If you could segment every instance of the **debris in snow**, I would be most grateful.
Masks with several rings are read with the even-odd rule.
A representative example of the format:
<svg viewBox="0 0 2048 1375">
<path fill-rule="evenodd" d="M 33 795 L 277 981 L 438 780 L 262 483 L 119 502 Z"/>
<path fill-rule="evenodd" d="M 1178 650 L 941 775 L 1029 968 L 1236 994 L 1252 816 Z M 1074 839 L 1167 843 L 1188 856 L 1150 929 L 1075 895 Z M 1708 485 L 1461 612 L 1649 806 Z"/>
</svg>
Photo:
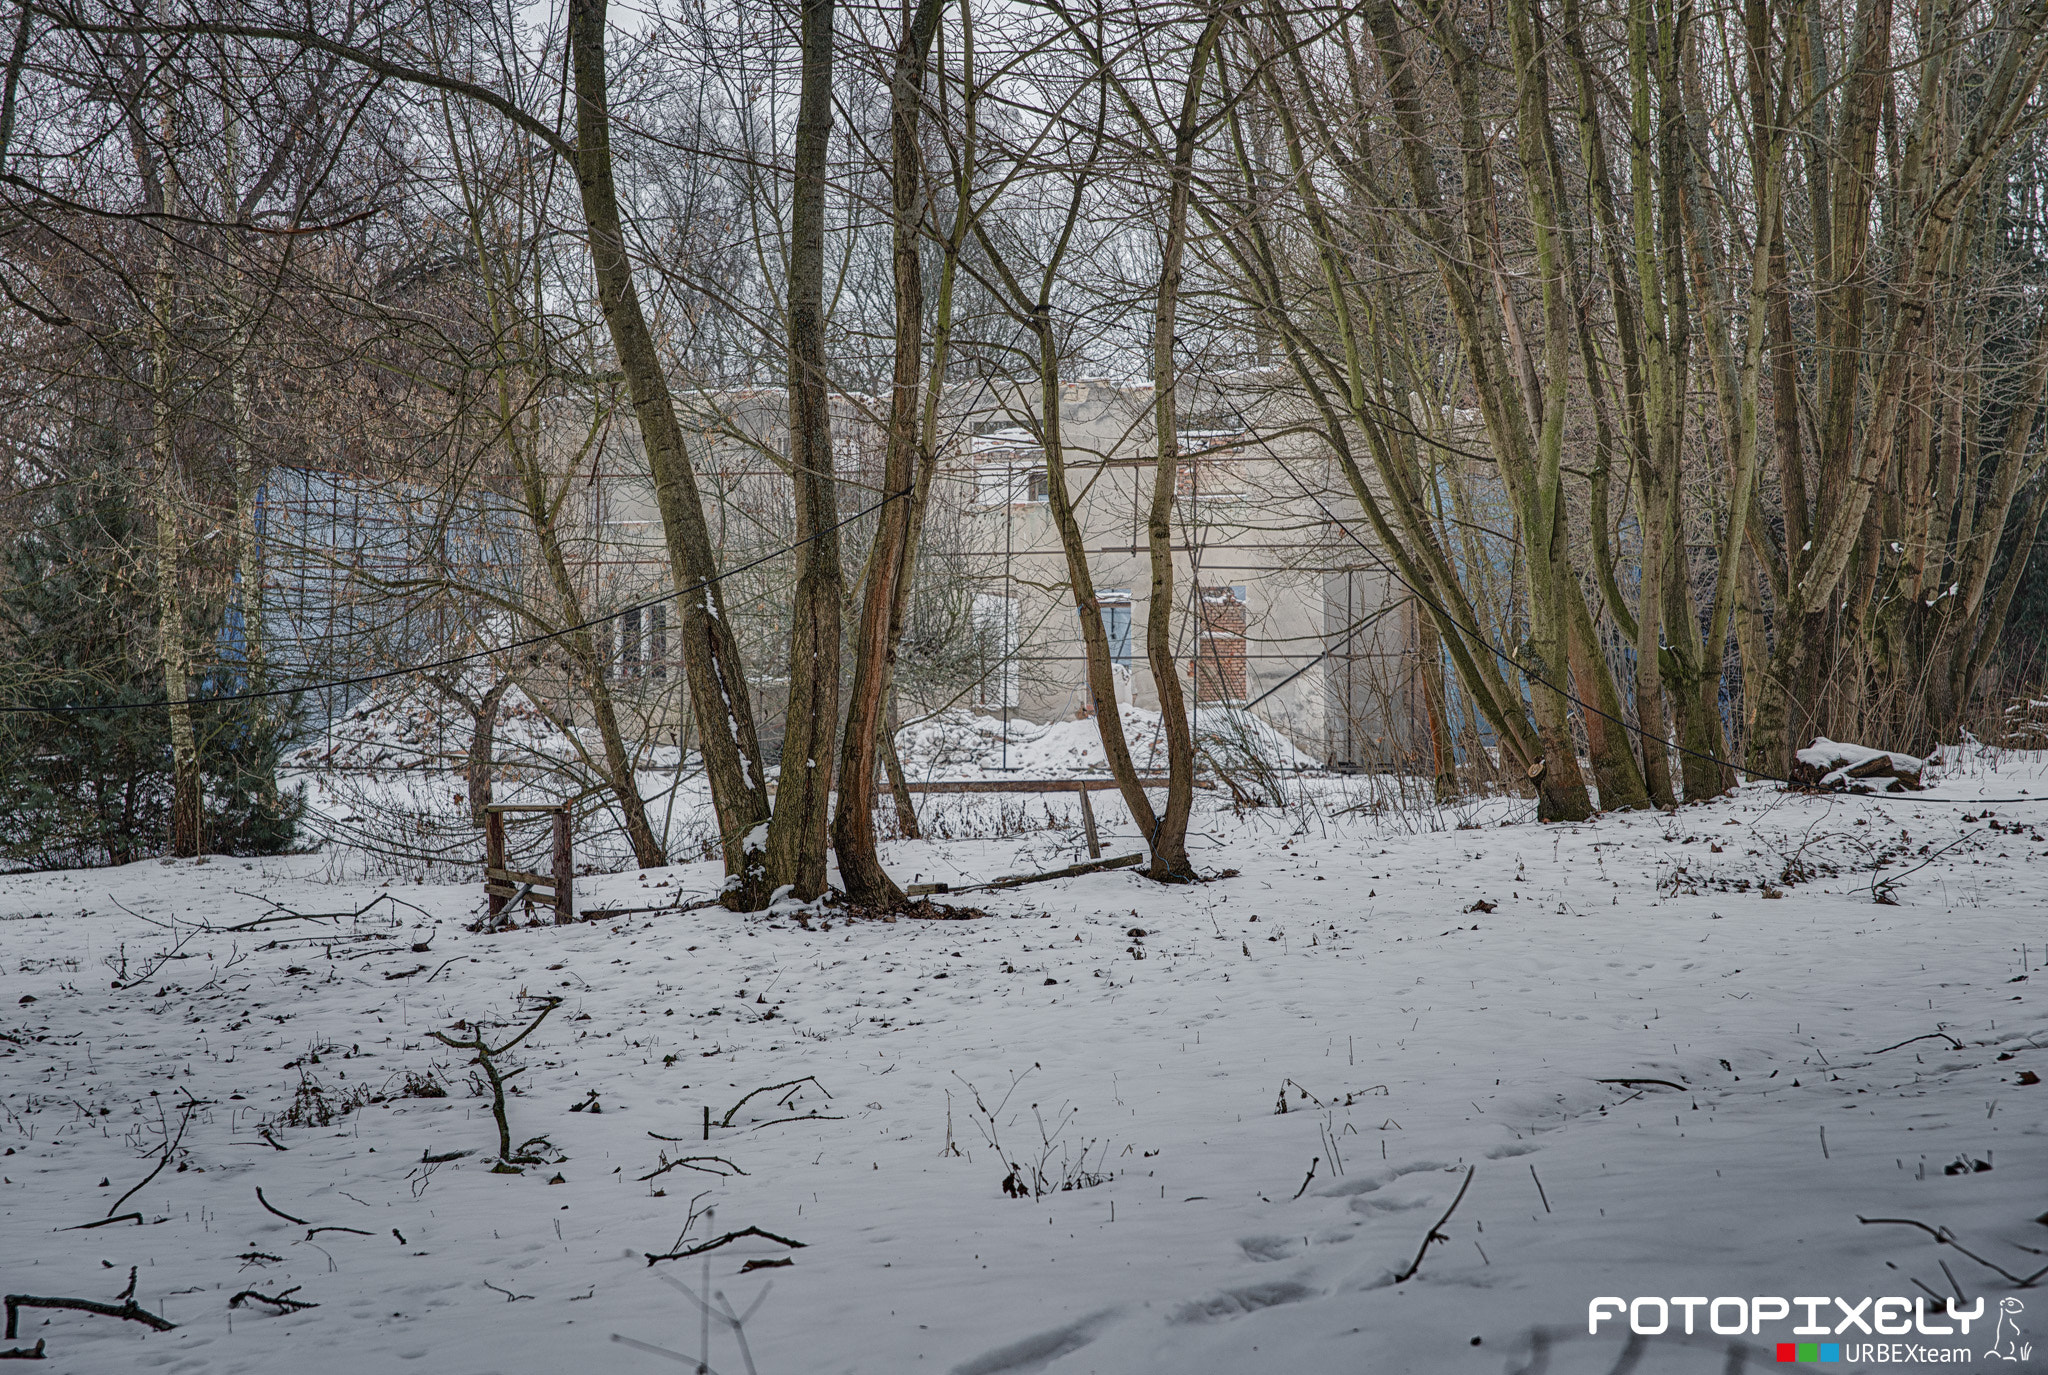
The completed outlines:
<svg viewBox="0 0 2048 1375">
<path fill-rule="evenodd" d="M 1897 752 L 1880 750 L 1816 737 L 1812 745 L 1797 752 L 1789 775 L 1796 786 L 1812 791 L 1855 792 L 1868 793 L 1873 789 L 1860 785 L 1867 780 L 1891 779 L 1884 791 L 1895 792 L 1920 789 L 1929 760 Z"/>
</svg>

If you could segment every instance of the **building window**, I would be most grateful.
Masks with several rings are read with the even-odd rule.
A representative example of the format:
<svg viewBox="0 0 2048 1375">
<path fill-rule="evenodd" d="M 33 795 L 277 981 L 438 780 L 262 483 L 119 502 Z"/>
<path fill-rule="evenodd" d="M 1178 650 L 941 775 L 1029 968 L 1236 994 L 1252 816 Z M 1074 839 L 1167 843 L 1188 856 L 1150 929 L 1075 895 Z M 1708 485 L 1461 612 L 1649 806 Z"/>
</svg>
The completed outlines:
<svg viewBox="0 0 2048 1375">
<path fill-rule="evenodd" d="M 620 618 L 619 655 L 621 677 L 629 679 L 638 678 L 641 674 L 642 657 L 641 636 L 641 610 L 637 607 L 623 613 Z"/>
<path fill-rule="evenodd" d="M 1035 449 L 999 454 L 979 463 L 975 469 L 975 504 L 984 508 L 1046 501 L 1049 497 L 1045 469 L 1026 466 L 1039 455 Z"/>
<path fill-rule="evenodd" d="M 659 604 L 648 609 L 651 669 L 651 676 L 658 680 L 665 680 L 668 675 L 668 647 L 667 604 Z"/>
<path fill-rule="evenodd" d="M 1132 599 L 1129 589 L 1103 589 L 1098 592 L 1097 600 L 1108 642 L 1112 664 L 1128 670 L 1132 659 Z"/>
</svg>

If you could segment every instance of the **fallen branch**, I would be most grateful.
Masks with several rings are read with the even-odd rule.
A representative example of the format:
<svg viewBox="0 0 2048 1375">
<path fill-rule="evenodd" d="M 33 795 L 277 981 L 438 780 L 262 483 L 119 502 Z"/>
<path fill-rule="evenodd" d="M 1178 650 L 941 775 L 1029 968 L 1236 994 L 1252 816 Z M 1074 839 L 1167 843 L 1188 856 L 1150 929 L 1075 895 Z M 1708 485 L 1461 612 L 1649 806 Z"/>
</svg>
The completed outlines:
<svg viewBox="0 0 2048 1375">
<path fill-rule="evenodd" d="M 132 1196 L 148 1184 L 169 1164 L 170 1152 L 166 1150 L 163 1158 L 151 1172 L 117 1199 L 109 1210 L 110 1215 Z"/>
<path fill-rule="evenodd" d="M 395 907 L 404 906 L 431 920 L 431 915 L 425 909 L 387 893 L 380 893 L 355 911 L 315 913 L 300 913 L 262 895 L 233 889 L 237 894 L 268 903 L 274 911 L 270 914 L 244 923 L 218 927 L 197 923 L 186 923 L 210 934 L 237 932 L 256 929 L 266 925 L 299 920 L 354 920 L 365 915 L 380 902 L 389 902 Z"/>
<path fill-rule="evenodd" d="M 86 1299 L 11 1294 L 4 1297 L 6 1321 L 4 1335 L 6 1339 L 16 1339 L 19 1310 L 25 1308 L 60 1309 L 78 1311 L 142 1323 L 158 1331 L 173 1330 L 177 1325 L 140 1307 L 132 1297 L 119 1304 Z"/>
<path fill-rule="evenodd" d="M 1952 1247 L 1963 1255 L 1998 1274 L 2016 1287 L 2028 1288 L 2048 1274 L 2048 1267 L 2044 1267 L 2030 1275 L 2021 1277 L 1978 1255 L 1963 1246 L 1946 1227 L 1936 1228 L 1914 1219 L 1898 1218 L 1866 1218 L 1858 1215 L 1858 1222 L 1865 1225 L 1903 1225 L 1915 1227 L 1933 1237 L 1938 1243 Z"/>
<path fill-rule="evenodd" d="M 718 1169 L 712 1168 L 697 1162 L 714 1162 L 725 1167 L 734 1175 L 745 1176 L 747 1172 L 723 1157 L 713 1155 L 707 1156 L 687 1156 L 668 1162 L 664 1154 L 664 1162 L 656 1170 L 636 1178 L 641 1182 L 653 1179 L 675 1168 L 685 1168 L 714 1175 L 723 1178 L 731 1176 Z"/>
<path fill-rule="evenodd" d="M 659 913 L 687 913 L 719 905 L 723 898 L 713 896 L 684 904 L 666 904 L 647 906 L 593 909 L 578 913 L 573 920 L 577 923 L 601 921 L 624 916 Z"/>
<path fill-rule="evenodd" d="M 1630 1086 L 1646 1084 L 1668 1087 L 1684 1092 L 1692 1092 L 1688 1086 L 1668 1080 L 1656 1078 L 1613 1078 L 1596 1080 L 1597 1083 Z"/>
<path fill-rule="evenodd" d="M 1426 1253 L 1427 1246 L 1433 1241 L 1448 1241 L 1448 1237 L 1440 1230 L 1460 1204 L 1476 1174 L 1476 1165 L 1469 1167 L 1465 1179 L 1451 1205 L 1426 1235 L 1414 1259 L 1403 1272 L 1395 1276 L 1395 1283 L 1405 1282 L 1416 1274 Z"/>
<path fill-rule="evenodd" d="M 143 1225 L 143 1218 L 140 1212 L 131 1212 L 57 1230 L 88 1230 L 133 1220 L 137 1225 Z"/>
<path fill-rule="evenodd" d="M 430 983 L 444 971 L 449 965 L 464 957 L 458 955 L 451 957 L 434 970 L 422 984 Z M 471 957 L 473 963 L 475 957 Z"/>
<path fill-rule="evenodd" d="M 777 1235 L 753 1226 L 729 1233 L 701 1244 L 660 1255 L 645 1253 L 650 1266 L 661 1261 L 688 1258 L 704 1253 L 749 1236 L 759 1237 L 792 1248 L 801 1249 L 805 1247 L 805 1243 Z"/>
<path fill-rule="evenodd" d="M 806 1076 L 797 1080 L 756 1088 L 732 1106 L 718 1123 L 720 1127 L 732 1127 L 734 1116 L 744 1104 L 752 1098 L 761 1094 L 786 1089 L 794 1089 L 806 1083 L 812 1084 L 829 1099 L 832 1095 L 812 1076 Z M 786 1100 L 779 1105 L 787 1108 L 788 1104 Z"/>
<path fill-rule="evenodd" d="M 262 1190 L 259 1185 L 255 1190 L 259 1204 L 267 1211 L 285 1220 L 301 1226 L 311 1225 L 306 1220 L 286 1213 L 270 1204 L 264 1196 Z"/>
<path fill-rule="evenodd" d="M 159 1149 L 161 1156 L 158 1164 L 144 1179 L 117 1198 L 107 1212 L 110 1219 L 117 1213 L 121 1205 L 152 1181 L 170 1162 L 179 1148 L 194 1111 L 203 1104 L 203 1100 L 188 1098 L 187 1102 L 181 1105 L 181 1119 L 175 1135 L 170 1134 L 166 1126 L 166 1137 Z"/>
<path fill-rule="evenodd" d="M 293 1312 L 320 1306 L 318 1303 L 293 1299 L 291 1295 L 297 1292 L 301 1286 L 294 1286 L 272 1297 L 253 1290 L 244 1290 L 232 1297 L 229 1302 L 230 1308 L 238 1307 L 246 1300 L 251 1300 L 275 1307 L 282 1312 Z"/>
<path fill-rule="evenodd" d="M 309 1227 L 307 1234 L 308 1241 L 316 1235 L 325 1232 L 341 1232 L 367 1236 L 375 1235 L 374 1233 L 360 1229 L 350 1227 L 333 1225 Z"/>
<path fill-rule="evenodd" d="M 1938 1031 L 1910 1038 L 1904 1041 L 1867 1053 L 1873 1055 L 1885 1053 L 1919 1041 L 1930 1039 L 1942 1039 L 1948 1042 L 1952 1048 L 1959 1051 L 1964 1049 L 1963 1044 L 1956 1038 L 1944 1032 Z"/>
<path fill-rule="evenodd" d="M 1003 876 L 986 883 L 956 888 L 944 888 L 937 890 L 952 893 L 964 893 L 1012 888 L 1029 884 L 1137 865 L 1145 859 L 1142 854 L 1134 853 L 1105 859 L 1089 861 L 1042 873 Z"/>
<path fill-rule="evenodd" d="M 842 1116 L 812 1113 L 782 1118 L 756 1124 L 748 1129 L 752 1131 L 757 1131 L 771 1126 L 800 1121 L 832 1121 L 845 1120 Z"/>
</svg>

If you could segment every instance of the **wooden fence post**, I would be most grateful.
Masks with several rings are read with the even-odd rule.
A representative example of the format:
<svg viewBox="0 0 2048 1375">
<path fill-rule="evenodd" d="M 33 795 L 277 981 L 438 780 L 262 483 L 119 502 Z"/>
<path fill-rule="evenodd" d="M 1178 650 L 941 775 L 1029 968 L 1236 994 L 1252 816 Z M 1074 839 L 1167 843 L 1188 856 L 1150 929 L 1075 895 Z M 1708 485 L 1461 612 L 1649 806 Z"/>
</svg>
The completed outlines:
<svg viewBox="0 0 2048 1375">
<path fill-rule="evenodd" d="M 1096 819 L 1092 807 L 1087 786 L 1083 783 L 1077 788 L 1082 816 L 1084 822 L 1086 841 L 1091 859 L 1101 859 L 1101 849 Z"/>
<path fill-rule="evenodd" d="M 556 895 L 555 907 L 557 925 L 574 921 L 573 860 L 571 845 L 571 806 L 563 805 L 553 816 L 553 872 Z"/>
<path fill-rule="evenodd" d="M 506 866 L 505 829 L 504 815 L 500 812 L 487 810 L 485 819 L 487 875 L 491 870 L 503 870 Z M 487 881 L 489 924 L 494 928 L 509 902 L 508 895 L 492 891 Z"/>
</svg>

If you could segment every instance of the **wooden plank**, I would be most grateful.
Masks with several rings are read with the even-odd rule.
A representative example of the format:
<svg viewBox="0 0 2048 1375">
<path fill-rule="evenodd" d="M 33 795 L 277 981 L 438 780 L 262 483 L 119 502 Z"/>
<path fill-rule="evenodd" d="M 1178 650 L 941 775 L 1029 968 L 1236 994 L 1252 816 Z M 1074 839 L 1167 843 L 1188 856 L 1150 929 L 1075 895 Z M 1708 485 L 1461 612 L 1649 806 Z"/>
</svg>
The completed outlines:
<svg viewBox="0 0 2048 1375">
<path fill-rule="evenodd" d="M 1010 888 L 1038 882 L 1133 866 L 1142 862 L 1144 857 L 1141 852 L 1105 859 L 1094 860 L 1043 873 L 1004 876 L 988 882 L 955 888 L 947 884 L 914 884 L 904 889 L 907 896 L 925 896 L 943 893 L 963 893 Z"/>
<path fill-rule="evenodd" d="M 1140 852 L 1127 855 L 1077 864 L 1062 869 L 1033 874 L 1005 876 L 973 888 L 966 888 L 955 891 L 995 890 L 1055 879 L 1083 875 L 1094 872 L 1134 866 L 1142 862 L 1144 857 Z"/>
<path fill-rule="evenodd" d="M 486 868 L 486 878 L 547 887 L 553 889 L 555 881 L 552 876 L 508 869 Z"/>
<path fill-rule="evenodd" d="M 1102 852 L 1097 823 L 1086 788 L 1078 788 L 1077 793 L 1084 823 L 1086 841 L 1091 859 L 1100 859 Z"/>
<path fill-rule="evenodd" d="M 555 895 L 533 891 L 531 885 L 515 886 L 488 882 L 484 885 L 486 893 L 508 905 L 522 900 L 554 908 L 561 920 L 562 904 Z"/>
</svg>

